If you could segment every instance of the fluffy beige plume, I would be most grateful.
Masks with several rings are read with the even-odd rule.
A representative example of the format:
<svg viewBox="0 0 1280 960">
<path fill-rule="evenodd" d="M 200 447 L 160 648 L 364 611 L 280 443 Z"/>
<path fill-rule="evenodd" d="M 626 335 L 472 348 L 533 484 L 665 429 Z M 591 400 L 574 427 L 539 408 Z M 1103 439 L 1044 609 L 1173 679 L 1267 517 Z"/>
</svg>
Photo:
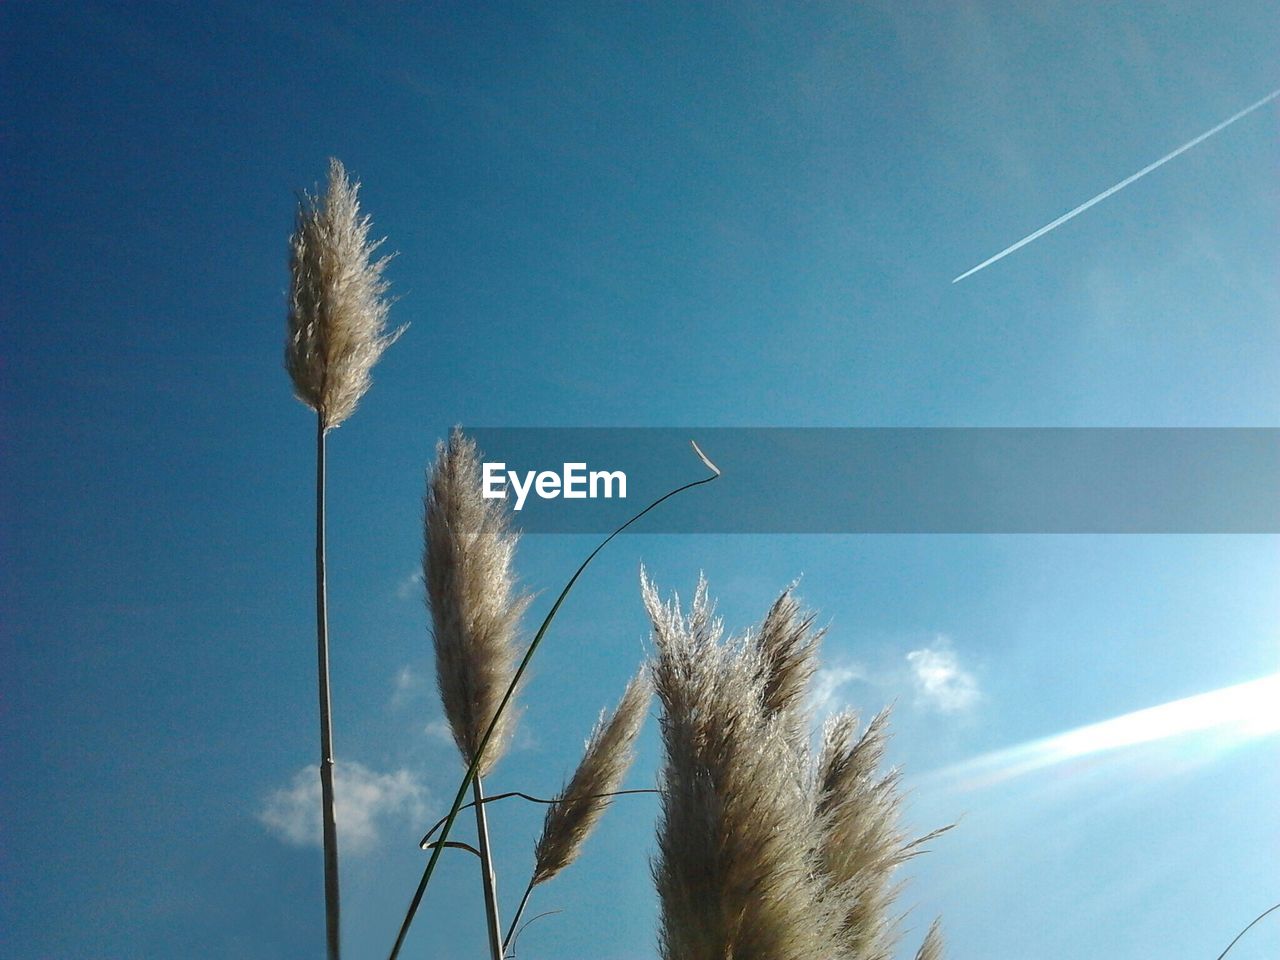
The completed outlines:
<svg viewBox="0 0 1280 960">
<path fill-rule="evenodd" d="M 943 960 L 944 953 L 940 920 L 935 920 L 931 925 L 916 955 L 916 960 Z"/>
<path fill-rule="evenodd" d="M 652 684 L 643 669 L 629 684 L 612 716 L 607 719 L 602 715 L 586 746 L 582 760 L 570 781 L 546 813 L 543 830 L 535 848 L 535 867 L 531 885 L 540 884 L 552 878 L 576 859 L 583 844 L 610 802 L 605 795 L 617 791 L 634 759 L 634 743 L 645 719 L 652 694 Z"/>
<path fill-rule="evenodd" d="M 900 828 L 901 804 L 900 776 L 895 769 L 881 776 L 878 772 L 884 753 L 889 713 L 887 709 L 878 713 L 859 735 L 857 714 L 846 712 L 833 717 L 825 726 L 816 771 L 816 812 L 822 835 L 820 850 L 822 868 L 833 898 L 843 902 L 844 921 L 842 937 L 847 955 L 858 960 L 889 960 L 900 935 L 893 906 L 898 889 L 894 876 L 897 867 L 923 850 L 921 845 L 949 828 L 907 842 Z M 940 956 L 941 945 L 927 940 L 925 946 Z"/>
<path fill-rule="evenodd" d="M 389 258 L 371 259 L 381 241 L 369 242 L 370 219 L 360 214 L 358 198 L 359 184 L 350 181 L 340 161 L 330 160 L 328 187 L 323 199 L 305 195 L 299 202 L 295 231 L 290 240 L 291 284 L 284 360 L 298 398 L 320 414 L 325 430 L 337 427 L 351 414 L 370 385 L 370 371 L 385 349 L 401 335 L 404 328 L 385 334 L 389 303 L 385 296 L 388 285 L 382 275 Z"/>
<path fill-rule="evenodd" d="M 530 598 L 516 589 L 512 566 L 518 536 L 510 530 L 504 501 L 482 498 L 480 457 L 475 444 L 456 429 L 447 443 L 438 444 L 436 461 L 429 475 L 425 507 L 424 578 L 433 624 L 438 684 L 444 708 L 455 741 L 466 764 L 473 763 L 483 737 L 514 674 L 517 657 L 516 632 Z M 502 755 L 515 725 L 511 708 L 503 711 L 477 773 L 485 776 Z"/>
<path fill-rule="evenodd" d="M 825 896 L 815 852 L 820 838 L 805 787 L 803 760 L 789 738 L 783 716 L 766 713 L 765 677 L 770 673 L 755 643 L 721 639 L 722 629 L 707 598 L 705 581 L 700 581 L 687 618 L 676 601 L 664 605 L 652 584 L 642 576 L 642 592 L 653 626 L 657 655 L 653 668 L 655 688 L 663 706 L 662 731 L 666 754 L 658 854 L 653 870 L 662 909 L 660 941 L 664 960 L 811 960 L 838 956 L 840 915 Z"/>
<path fill-rule="evenodd" d="M 825 631 L 813 628 L 815 614 L 802 610 L 794 595 L 792 587 L 788 587 L 774 603 L 752 639 L 759 653 L 763 670 L 761 677 L 764 709 L 767 716 L 779 715 L 783 718 L 790 737 L 798 750 L 807 751 L 810 734 L 811 719 L 805 701 L 809 685 L 817 668 L 816 653 Z"/>
<path fill-rule="evenodd" d="M 889 715 L 882 711 L 862 732 L 853 713 L 840 714 L 826 724 L 819 754 L 810 765 L 808 738 L 812 719 L 807 697 L 821 634 L 787 589 L 777 600 L 760 626 L 743 638 L 726 640 L 701 579 L 687 616 L 676 601 L 666 605 L 642 573 L 642 590 L 655 637 L 654 683 L 663 707 L 662 730 L 666 754 L 658 854 L 653 869 L 662 911 L 660 940 L 663 960 L 890 960 L 897 937 L 895 869 L 941 831 L 908 843 L 900 832 L 900 792 L 897 771 L 880 774 Z M 942 960 L 942 941 L 936 923 L 917 953 L 917 960 Z"/>
</svg>

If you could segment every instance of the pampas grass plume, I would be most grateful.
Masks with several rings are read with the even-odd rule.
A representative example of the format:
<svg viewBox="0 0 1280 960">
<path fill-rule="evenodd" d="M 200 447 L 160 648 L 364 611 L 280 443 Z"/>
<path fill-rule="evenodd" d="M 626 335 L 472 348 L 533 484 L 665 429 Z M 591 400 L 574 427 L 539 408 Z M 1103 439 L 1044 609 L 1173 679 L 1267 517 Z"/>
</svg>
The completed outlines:
<svg viewBox="0 0 1280 960">
<path fill-rule="evenodd" d="M 652 623 L 657 656 L 653 668 L 655 688 L 663 706 L 662 733 L 666 755 L 658 855 L 652 868 L 662 909 L 660 943 L 664 960 L 807 960 L 837 956 L 838 917 L 824 899 L 814 854 L 817 836 L 799 756 L 780 717 L 766 714 L 764 690 L 765 665 L 753 644 L 738 640 L 721 641 L 722 629 L 707 599 L 705 582 L 700 582 L 688 617 L 682 613 L 677 600 L 665 605 L 646 577 L 641 589 Z"/>
<path fill-rule="evenodd" d="M 935 920 L 931 925 L 916 955 L 916 960 L 942 960 L 944 954 L 940 920 Z"/>
<path fill-rule="evenodd" d="M 817 668 L 816 653 L 825 631 L 813 628 L 815 615 L 802 610 L 794 595 L 793 587 L 789 587 L 778 597 L 752 638 L 761 658 L 763 704 L 766 716 L 783 716 L 789 734 L 798 750 L 807 750 L 811 721 L 805 700 L 811 680 Z"/>
<path fill-rule="evenodd" d="M 360 214 L 358 198 L 359 184 L 349 180 L 341 162 L 331 159 L 327 189 L 322 199 L 305 194 L 299 201 L 295 230 L 290 240 L 291 281 L 284 362 L 298 398 L 320 415 L 325 430 L 336 427 L 349 417 L 370 385 L 370 370 L 405 328 L 385 334 L 389 303 L 385 296 L 388 285 L 382 275 L 389 258 L 372 259 L 382 241 L 369 241 L 370 219 Z"/>
<path fill-rule="evenodd" d="M 503 501 L 482 498 L 479 455 L 475 443 L 455 429 L 447 443 L 438 444 L 436 461 L 429 475 L 425 507 L 424 579 L 432 618 L 439 691 L 455 742 L 466 765 L 474 763 L 482 740 L 514 674 L 517 657 L 516 631 L 531 598 L 517 590 L 512 565 L 518 537 L 510 528 Z M 514 729 L 513 710 L 503 711 L 476 774 L 485 776 L 501 757 Z"/>
<path fill-rule="evenodd" d="M 666 605 L 642 573 L 642 594 L 652 622 L 657 656 L 651 672 L 663 710 L 663 805 L 653 872 L 661 906 L 660 945 L 665 960 L 890 960 L 897 936 L 895 869 L 938 833 L 907 843 L 899 830 L 901 795 L 897 771 L 880 775 L 889 715 L 882 711 L 861 732 L 854 713 L 839 714 L 826 724 L 817 758 L 811 759 L 807 738 L 813 714 L 807 700 L 821 634 L 788 588 L 777 600 L 760 626 L 740 639 L 725 640 L 701 580 L 687 616 L 676 600 Z M 942 960 L 941 936 L 935 924 L 917 953 L 917 960 Z"/>
<path fill-rule="evenodd" d="M 573 862 L 610 801 L 606 795 L 617 791 L 634 759 L 634 743 L 644 721 L 652 694 L 652 685 L 643 669 L 628 685 L 612 716 L 607 719 L 602 715 L 585 748 L 584 755 L 570 781 L 546 813 L 543 830 L 535 848 L 535 865 L 532 886 L 549 880 Z"/>
<path fill-rule="evenodd" d="M 835 716 L 825 724 L 816 770 L 816 813 L 823 836 L 820 851 L 822 868 L 833 898 L 844 905 L 843 941 L 850 955 L 863 960 L 889 960 L 899 937 L 898 924 L 892 907 L 899 889 L 894 874 L 900 865 L 923 851 L 923 844 L 951 828 L 945 827 L 915 840 L 907 841 L 900 828 L 902 798 L 899 773 L 894 769 L 882 775 L 877 772 L 883 758 L 888 732 L 889 709 L 884 709 L 859 733 L 857 715 L 850 710 Z M 940 934 L 934 933 L 921 948 L 933 956 L 941 956 Z"/>
</svg>

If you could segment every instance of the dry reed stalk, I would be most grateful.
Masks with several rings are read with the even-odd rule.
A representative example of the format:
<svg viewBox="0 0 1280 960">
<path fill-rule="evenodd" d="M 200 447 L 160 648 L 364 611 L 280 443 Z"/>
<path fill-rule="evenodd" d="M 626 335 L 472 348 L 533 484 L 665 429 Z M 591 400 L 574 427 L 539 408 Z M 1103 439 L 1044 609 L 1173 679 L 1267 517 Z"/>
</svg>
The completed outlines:
<svg viewBox="0 0 1280 960">
<path fill-rule="evenodd" d="M 350 183 L 340 162 L 331 159 L 328 189 L 322 201 L 305 195 L 298 207 L 295 231 L 290 240 L 291 285 L 286 330 L 285 363 L 297 396 L 316 412 L 316 597 L 319 707 L 320 711 L 322 812 L 328 957 L 337 960 L 340 952 L 340 900 L 335 812 L 332 731 L 329 673 L 325 533 L 326 432 L 346 420 L 370 385 L 369 371 L 385 349 L 401 334 L 403 328 L 388 336 L 384 334 L 389 306 L 384 297 L 388 284 L 381 277 L 387 259 L 370 260 L 379 243 L 368 243 L 369 218 L 359 216 L 358 184 Z"/>
<path fill-rule="evenodd" d="M 477 829 L 477 850 L 482 872 L 482 892 L 486 914 L 486 933 L 490 948 L 491 960 L 502 960 L 503 948 L 501 937 L 501 927 L 496 890 L 497 882 L 490 843 L 484 791 L 481 777 L 477 775 L 472 781 Z"/>
</svg>

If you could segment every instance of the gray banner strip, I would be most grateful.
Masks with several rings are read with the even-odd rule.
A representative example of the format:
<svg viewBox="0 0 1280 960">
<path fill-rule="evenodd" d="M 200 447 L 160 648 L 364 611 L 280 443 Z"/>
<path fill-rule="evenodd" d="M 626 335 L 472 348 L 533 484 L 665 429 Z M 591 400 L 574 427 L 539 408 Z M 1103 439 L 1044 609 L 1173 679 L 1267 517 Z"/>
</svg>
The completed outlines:
<svg viewBox="0 0 1280 960">
<path fill-rule="evenodd" d="M 724 473 L 721 479 L 664 504 L 632 529 L 639 533 L 1280 533 L 1280 428 L 484 428 L 470 430 L 490 466 L 491 493 L 503 489 L 514 508 L 519 486 L 526 491 L 515 525 L 527 532 L 605 533 L 668 489 L 706 474 L 689 446 L 693 438 Z M 564 498 L 566 464 L 582 464 L 568 469 L 569 490 L 585 496 Z M 626 474 L 625 499 L 615 473 Z"/>
</svg>

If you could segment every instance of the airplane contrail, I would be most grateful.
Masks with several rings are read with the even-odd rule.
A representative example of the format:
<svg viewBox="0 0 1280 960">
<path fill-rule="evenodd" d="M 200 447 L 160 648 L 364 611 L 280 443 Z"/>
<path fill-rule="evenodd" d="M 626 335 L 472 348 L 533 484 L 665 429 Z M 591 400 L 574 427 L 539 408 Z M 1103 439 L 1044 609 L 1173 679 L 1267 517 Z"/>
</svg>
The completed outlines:
<svg viewBox="0 0 1280 960">
<path fill-rule="evenodd" d="M 952 283 L 957 283 L 998 261 L 1049 232 L 1173 159 L 1280 96 L 1279 88 L 1227 119 L 1089 200 L 1083 203 L 954 279 Z"/>
</svg>

